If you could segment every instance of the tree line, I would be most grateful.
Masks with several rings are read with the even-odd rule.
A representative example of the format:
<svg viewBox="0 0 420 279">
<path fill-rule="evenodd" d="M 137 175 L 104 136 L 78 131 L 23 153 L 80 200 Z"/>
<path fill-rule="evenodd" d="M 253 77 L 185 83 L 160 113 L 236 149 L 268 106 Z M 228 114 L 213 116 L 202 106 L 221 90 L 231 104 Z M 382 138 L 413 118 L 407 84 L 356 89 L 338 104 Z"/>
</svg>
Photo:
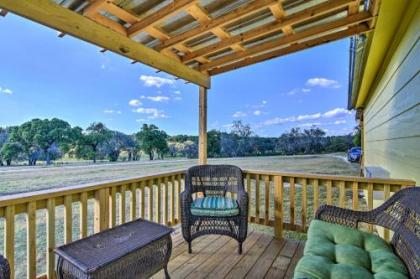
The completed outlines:
<svg viewBox="0 0 420 279">
<path fill-rule="evenodd" d="M 108 129 L 103 123 L 97 122 L 92 123 L 85 129 L 74 127 L 64 120 L 54 118 L 52 119 L 34 119 L 17 126 L 0 128 L 0 166 L 6 165 L 10 166 L 14 162 L 25 162 L 31 166 L 36 165 L 38 161 L 44 161 L 48 166 L 53 161 L 64 157 L 91 160 L 95 163 L 99 160 L 107 160 L 113 162 L 120 160 L 133 161 L 139 160 L 142 155 L 147 156 L 149 160 L 160 159 L 166 157 L 179 157 L 196 158 L 198 154 L 198 136 L 182 135 L 170 136 L 164 131 L 152 124 L 143 124 L 139 132 L 129 135 L 121 132 Z M 239 121 L 233 121 L 231 132 L 225 132 L 214 130 L 208 131 L 208 157 L 227 157 L 277 155 L 311 154 L 327 152 L 336 152 L 345 151 L 353 145 L 353 135 L 337 136 L 327 136 L 323 130 L 315 126 L 304 130 L 294 128 L 278 137 L 260 137 L 254 134 L 250 126 Z"/>
</svg>

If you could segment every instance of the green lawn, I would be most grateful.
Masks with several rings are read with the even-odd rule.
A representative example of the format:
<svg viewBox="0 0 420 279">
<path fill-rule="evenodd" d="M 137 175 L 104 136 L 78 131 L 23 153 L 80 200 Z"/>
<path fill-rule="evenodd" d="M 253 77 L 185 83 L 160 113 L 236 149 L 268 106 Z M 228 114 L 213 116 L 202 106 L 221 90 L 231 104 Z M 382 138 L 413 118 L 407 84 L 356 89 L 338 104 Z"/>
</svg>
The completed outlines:
<svg viewBox="0 0 420 279">
<path fill-rule="evenodd" d="M 123 163 L 80 164 L 63 166 L 37 167 L 6 167 L 0 168 L 0 195 L 6 195 L 12 193 L 67 186 L 101 181 L 113 179 L 123 179 L 129 177 L 138 176 L 173 170 L 183 169 L 196 164 L 196 160 L 171 160 L 147 162 L 147 161 Z M 333 154 L 329 155 L 291 156 L 256 157 L 220 159 L 210 159 L 209 164 L 234 164 L 246 169 L 252 169 L 291 172 L 306 172 L 324 174 L 351 175 L 358 175 L 358 164 L 350 164 L 343 159 L 344 154 Z M 21 214 L 16 217 L 16 278 L 26 278 L 26 217 Z M 37 274 L 45 273 L 46 237 L 46 210 L 38 210 L 37 215 Z M 56 212 L 57 219 L 56 228 L 56 242 L 59 247 L 63 242 L 63 207 L 59 206 Z M 74 225 L 73 235 L 76 240 L 79 234 L 78 228 L 79 216 L 78 204 L 73 204 L 73 219 Z M 301 191 L 297 184 L 296 193 L 296 222 L 300 221 Z M 307 193 L 308 203 L 308 216 L 312 216 L 313 208 L 313 196 L 310 186 Z M 285 232 L 285 236 L 303 239 L 306 235 L 293 232 Z M 289 202 L 287 186 L 285 190 L 284 211 L 288 212 Z M 0 220 L 0 239 L 4 239 L 4 221 Z M 273 228 L 258 225 L 250 225 L 271 233 Z M 92 233 L 93 220 L 89 217 L 89 233 Z M 93 217 L 93 205 L 90 201 L 89 208 L 89 215 Z M 321 204 L 326 192 L 321 188 Z M 263 206 L 265 198 L 261 190 L 261 205 Z M 0 251 L 3 251 L 3 242 L 0 240 Z M 334 192 L 334 200 L 337 200 L 338 193 Z M 347 200 L 351 203 L 351 192 Z M 261 206 L 260 213 L 265 210 Z M 255 198 L 250 200 L 255 203 Z M 274 201 L 270 201 L 271 207 Z M 288 221 L 288 215 L 284 219 Z"/>
<path fill-rule="evenodd" d="M 94 164 L 41 167 L 0 167 L 0 195 L 58 187 L 69 186 L 87 183 L 99 183 L 102 181 L 114 179 L 124 179 L 128 177 L 132 177 L 174 170 L 184 169 L 196 164 L 197 160 L 191 160 L 182 159 L 178 160 L 127 162 Z M 215 164 L 234 164 L 245 169 L 253 169 L 292 172 L 307 172 L 323 174 L 352 175 L 358 175 L 358 168 L 357 164 L 350 164 L 344 160 L 344 154 L 333 154 L 329 155 L 285 156 L 228 158 L 224 159 L 210 159 L 208 163 Z"/>
</svg>

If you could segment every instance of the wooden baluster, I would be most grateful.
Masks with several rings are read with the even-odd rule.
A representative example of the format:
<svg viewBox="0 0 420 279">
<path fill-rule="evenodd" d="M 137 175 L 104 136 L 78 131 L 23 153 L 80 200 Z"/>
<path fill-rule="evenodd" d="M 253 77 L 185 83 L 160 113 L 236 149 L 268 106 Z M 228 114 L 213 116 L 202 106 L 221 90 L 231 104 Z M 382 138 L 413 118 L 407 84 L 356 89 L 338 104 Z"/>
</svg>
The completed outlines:
<svg viewBox="0 0 420 279">
<path fill-rule="evenodd" d="M 264 178 L 265 190 L 265 218 L 264 222 L 268 227 L 269 223 L 269 217 L 270 199 L 270 178 L 267 174 Z"/>
<path fill-rule="evenodd" d="M 171 220 L 171 225 L 175 225 L 176 222 L 175 217 L 175 181 L 175 176 L 171 176 L 171 197 L 170 202 Z"/>
<path fill-rule="evenodd" d="M 359 195 L 358 182 L 356 181 L 355 180 L 352 184 L 352 209 L 354 210 L 358 210 L 359 206 L 358 204 L 359 202 Z"/>
<path fill-rule="evenodd" d="M 55 255 L 54 251 L 55 247 L 55 229 L 56 231 L 55 224 L 55 214 L 56 206 L 55 199 L 51 198 L 47 200 L 47 275 L 49 279 L 50 279 L 54 278 L 55 274 Z"/>
<path fill-rule="evenodd" d="M 157 203 L 156 201 L 157 207 L 157 221 L 158 223 L 162 223 L 162 182 L 161 178 L 158 178 L 157 181 Z"/>
<path fill-rule="evenodd" d="M 250 215 L 251 210 L 251 206 L 252 202 L 251 203 L 252 198 L 251 181 L 251 177 L 249 173 L 247 173 L 246 176 L 246 190 L 248 194 L 249 199 L 248 206 L 248 221 L 251 222 L 251 213 Z"/>
<path fill-rule="evenodd" d="M 168 204 L 169 200 L 168 189 L 168 178 L 167 176 L 163 179 L 162 194 L 163 198 L 162 203 L 162 210 L 163 220 L 163 224 L 167 225 L 168 223 Z"/>
<path fill-rule="evenodd" d="M 368 205 L 368 210 L 372 210 L 373 208 L 373 183 L 368 183 L 368 191 L 367 195 L 368 195 L 367 199 Z M 371 224 L 369 224 L 368 227 L 369 232 L 373 233 L 373 225 Z"/>
<path fill-rule="evenodd" d="M 140 214 L 141 218 L 145 219 L 145 181 L 141 181 L 140 184 L 141 200 L 141 204 L 139 210 L 140 210 Z"/>
<path fill-rule="evenodd" d="M 66 244 L 72 242 L 72 196 L 67 194 L 64 198 L 64 243 Z"/>
<path fill-rule="evenodd" d="M 290 177 L 289 180 L 289 186 L 290 204 L 290 224 L 291 224 L 293 228 L 295 224 L 295 193 L 296 195 L 295 181 L 294 177 Z"/>
<path fill-rule="evenodd" d="M 148 205 L 148 217 L 150 221 L 154 221 L 154 188 L 153 181 L 150 181 L 151 184 L 149 186 Z"/>
<path fill-rule="evenodd" d="M 327 194 L 327 203 L 328 205 L 332 205 L 333 204 L 332 193 L 332 182 L 331 180 L 327 180 L 326 184 Z"/>
<path fill-rule="evenodd" d="M 314 179 L 313 184 L 313 215 L 315 216 L 317 210 L 319 206 L 319 181 L 316 179 Z"/>
<path fill-rule="evenodd" d="M 6 207 L 5 212 L 5 255 L 8 261 L 10 266 L 11 278 L 15 278 L 14 274 L 15 272 L 15 205 L 11 205 Z"/>
<path fill-rule="evenodd" d="M 302 179 L 302 207 L 301 216 L 302 232 L 306 232 L 306 225 L 307 207 L 307 181 L 304 177 L 304 179 Z"/>
<path fill-rule="evenodd" d="M 346 198 L 345 181 L 340 181 L 339 184 L 339 207 L 344 208 L 346 208 L 345 200 Z"/>
<path fill-rule="evenodd" d="M 283 235 L 283 180 L 281 176 L 275 176 L 274 179 L 274 205 L 275 213 L 274 211 L 275 223 L 274 228 L 275 234 L 276 239 L 281 239 Z"/>
<path fill-rule="evenodd" d="M 259 224 L 260 222 L 260 197 L 259 193 L 260 187 L 260 178 L 258 174 L 256 174 L 255 177 L 255 223 Z"/>
<path fill-rule="evenodd" d="M 109 188 L 103 188 L 105 189 L 96 190 L 95 193 L 94 214 L 94 232 L 97 233 L 106 229 L 109 227 Z"/>
<path fill-rule="evenodd" d="M 178 189 L 177 196 L 177 216 L 178 222 L 180 221 L 181 217 L 181 210 L 180 205 L 181 207 L 180 199 L 180 195 L 183 190 L 182 189 L 182 175 L 178 175 L 178 181 L 177 185 Z"/>
<path fill-rule="evenodd" d="M 121 224 L 125 223 L 126 221 L 126 185 L 121 185 L 120 190 L 120 216 Z"/>
<path fill-rule="evenodd" d="M 88 209 L 87 196 L 87 192 L 83 192 L 80 196 L 80 238 L 83 238 L 87 236 L 88 222 L 87 223 L 88 217 Z"/>
<path fill-rule="evenodd" d="M 130 211 L 131 215 L 131 220 L 135 220 L 137 217 L 137 190 L 136 183 L 131 183 L 130 187 L 131 195 Z"/>
<path fill-rule="evenodd" d="M 110 209 L 109 212 L 110 222 L 110 226 L 111 228 L 116 226 L 117 207 L 117 201 L 116 203 L 117 195 L 117 189 L 115 186 L 110 189 L 110 191 L 111 193 L 109 197 L 109 205 Z"/>
<path fill-rule="evenodd" d="M 390 184 L 385 184 L 384 187 L 384 201 L 388 200 L 390 197 Z M 384 228 L 384 237 L 385 241 L 389 242 L 390 240 L 390 233 L 388 229 Z"/>
<path fill-rule="evenodd" d="M 36 277 L 36 202 L 32 201 L 27 204 L 27 277 L 31 279 Z"/>
</svg>

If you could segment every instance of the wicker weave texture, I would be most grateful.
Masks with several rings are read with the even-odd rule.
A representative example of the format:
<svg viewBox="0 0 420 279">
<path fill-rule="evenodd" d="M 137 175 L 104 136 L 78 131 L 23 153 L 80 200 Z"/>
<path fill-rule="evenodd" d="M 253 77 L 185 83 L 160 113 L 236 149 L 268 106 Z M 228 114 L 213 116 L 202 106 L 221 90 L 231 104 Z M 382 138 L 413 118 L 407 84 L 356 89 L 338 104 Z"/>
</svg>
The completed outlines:
<svg viewBox="0 0 420 279">
<path fill-rule="evenodd" d="M 181 193 L 181 214 L 182 232 L 184 239 L 189 243 L 189 252 L 191 252 L 191 243 L 193 239 L 203 235 L 212 234 L 227 235 L 237 240 L 239 244 L 239 253 L 242 253 L 242 244 L 246 238 L 247 234 L 248 220 L 248 195 L 244 189 L 243 180 L 243 174 L 241 169 L 235 166 L 227 165 L 202 165 L 192 167 L 186 171 L 185 186 L 185 191 Z M 232 195 L 236 195 L 239 208 L 239 214 L 234 216 L 199 216 L 191 214 L 191 207 L 193 200 L 193 194 L 200 193 L 206 197 L 211 196 L 226 196 L 227 192 Z"/>
<path fill-rule="evenodd" d="M 408 268 L 411 278 L 420 279 L 420 187 L 411 187 L 399 191 L 380 206 L 370 211 L 355 211 L 328 205 L 324 205 L 319 208 L 316 214 L 317 219 L 350 227 L 357 228 L 360 222 L 381 226 L 394 232 L 391 242 L 394 252 L 398 255 Z"/>
</svg>

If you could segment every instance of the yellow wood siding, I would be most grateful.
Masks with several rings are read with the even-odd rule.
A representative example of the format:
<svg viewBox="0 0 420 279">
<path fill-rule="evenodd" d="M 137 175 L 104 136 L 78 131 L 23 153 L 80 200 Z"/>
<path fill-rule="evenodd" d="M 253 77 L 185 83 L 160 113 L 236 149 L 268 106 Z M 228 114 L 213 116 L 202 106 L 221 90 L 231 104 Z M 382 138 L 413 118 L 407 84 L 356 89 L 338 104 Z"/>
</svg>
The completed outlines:
<svg viewBox="0 0 420 279">
<path fill-rule="evenodd" d="M 414 15 L 383 73 L 378 77 L 371 90 L 369 99 L 364 111 L 364 129 L 365 167 L 380 167 L 388 171 L 392 178 L 402 178 L 413 179 L 420 183 L 420 77 L 419 73 L 420 67 L 420 44 L 419 40 L 420 34 L 420 21 L 419 10 Z"/>
</svg>

